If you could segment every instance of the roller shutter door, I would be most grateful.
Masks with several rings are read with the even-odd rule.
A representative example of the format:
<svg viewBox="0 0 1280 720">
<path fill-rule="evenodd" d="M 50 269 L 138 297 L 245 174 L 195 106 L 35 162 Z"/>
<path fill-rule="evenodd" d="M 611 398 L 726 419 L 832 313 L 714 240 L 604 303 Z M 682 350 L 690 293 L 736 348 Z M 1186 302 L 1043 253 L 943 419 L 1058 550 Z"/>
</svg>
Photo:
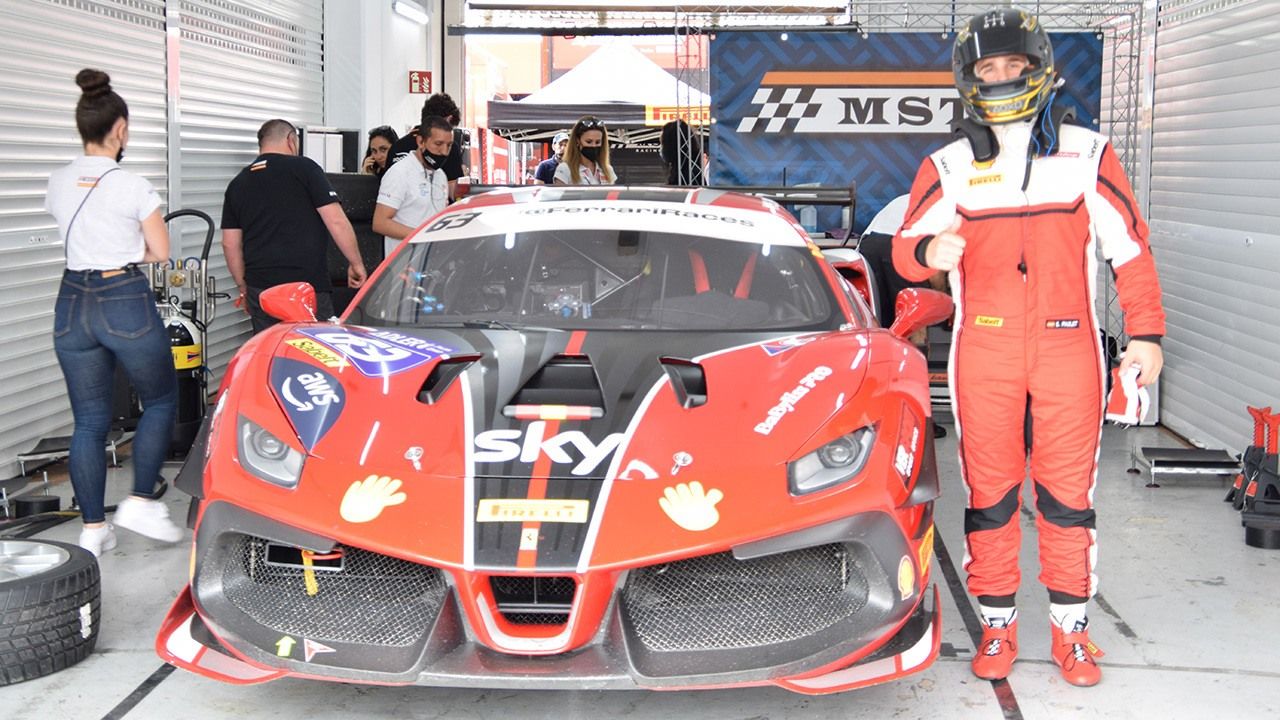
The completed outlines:
<svg viewBox="0 0 1280 720">
<path fill-rule="evenodd" d="M 1280 405 L 1280 202 L 1280 73 L 1280 18 L 1272 1 L 1162 2 L 1156 54 L 1150 221 L 1169 321 L 1162 395 L 1162 423 L 1199 444 L 1241 451 L 1253 433 L 1244 405 Z"/>
<path fill-rule="evenodd" d="M 84 67 L 101 68 L 111 75 L 113 87 L 130 107 L 130 141 L 123 167 L 147 178 L 164 197 L 168 185 L 166 169 L 166 107 L 164 3 L 158 0 L 0 0 L 0 157 L 4 157 L 0 185 L 0 391 L 0 478 L 17 474 L 16 455 L 32 447 L 39 438 L 70 433 L 71 412 L 52 343 L 53 308 L 64 263 L 64 251 L 53 218 L 42 210 L 49 173 L 82 152 L 73 114 L 80 92 L 72 79 Z"/>
<path fill-rule="evenodd" d="M 223 194 L 229 181 L 257 155 L 256 133 L 262 122 L 278 116 L 300 125 L 321 125 L 323 113 L 323 8 L 320 0 L 275 0 L 270 3 L 233 2 L 229 0 L 179 0 L 170 4 L 178 11 L 175 20 L 181 40 L 177 57 L 178 91 L 176 122 L 179 139 L 172 206 L 204 210 L 220 223 Z M 210 347 L 205 350 L 215 387 L 231 356 L 251 334 L 247 315 L 223 300 L 209 332 Z M 197 223 L 182 226 L 180 244 L 173 254 L 183 257 L 199 255 L 203 234 Z M 216 237 L 210 258 L 211 272 L 222 290 L 235 291 Z"/>
</svg>

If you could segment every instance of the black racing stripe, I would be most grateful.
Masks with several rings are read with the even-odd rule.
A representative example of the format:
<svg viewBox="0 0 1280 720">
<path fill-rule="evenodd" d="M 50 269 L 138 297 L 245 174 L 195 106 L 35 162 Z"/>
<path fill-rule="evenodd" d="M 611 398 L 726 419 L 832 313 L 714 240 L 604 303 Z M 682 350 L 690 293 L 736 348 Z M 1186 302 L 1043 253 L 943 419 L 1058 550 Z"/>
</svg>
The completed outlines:
<svg viewBox="0 0 1280 720">
<path fill-rule="evenodd" d="M 1012 487 L 1001 500 L 994 505 L 984 508 L 966 508 L 964 519 L 964 529 L 966 534 L 982 531 L 999 529 L 1008 525 L 1018 510 L 1021 484 L 1017 484 Z"/>
<path fill-rule="evenodd" d="M 941 190 L 941 182 L 939 178 L 928 188 L 915 207 L 909 209 L 904 221 L 902 227 L 906 227 L 916 219 L 916 215 L 922 208 L 932 195 Z"/>
<path fill-rule="evenodd" d="M 1060 501 L 1055 497 L 1039 482 L 1035 482 L 1036 497 L 1036 508 L 1045 520 L 1057 526 L 1065 528 L 1078 527 L 1092 529 L 1096 528 L 1096 514 L 1093 508 L 1077 509 L 1071 508 Z"/>
<path fill-rule="evenodd" d="M 1099 182 L 1114 194 L 1121 202 L 1124 206 L 1129 216 L 1129 223 L 1135 237 L 1140 236 L 1139 225 L 1139 219 L 1128 197 L 1118 187 L 1105 177 L 1100 174 L 1098 177 Z"/>
<path fill-rule="evenodd" d="M 512 568 L 517 565 L 522 526 L 520 522 L 477 522 L 475 526 L 474 560 L 477 566 L 486 567 Z M 526 499 L 528 493 L 529 479 L 516 477 L 476 477 L 474 481 L 477 515 L 480 501 L 486 499 Z"/>
<path fill-rule="evenodd" d="M 961 209 L 957 209 L 958 214 L 965 220 L 974 222 L 997 219 L 1020 218 L 1057 214 L 1076 214 L 1084 206 L 1084 198 L 1080 197 L 1070 208 L 1051 208 L 1027 211 L 1005 212 L 986 214 L 974 214 L 968 213 Z"/>
<path fill-rule="evenodd" d="M 540 570 L 573 570 L 576 566 L 583 547 L 589 526 L 589 522 L 579 523 L 541 523 L 536 560 L 536 567 Z M 594 509 L 604 483 L 601 478 L 579 479 L 553 478 L 547 482 L 546 499 L 580 499 L 589 501 L 589 508 Z"/>
</svg>

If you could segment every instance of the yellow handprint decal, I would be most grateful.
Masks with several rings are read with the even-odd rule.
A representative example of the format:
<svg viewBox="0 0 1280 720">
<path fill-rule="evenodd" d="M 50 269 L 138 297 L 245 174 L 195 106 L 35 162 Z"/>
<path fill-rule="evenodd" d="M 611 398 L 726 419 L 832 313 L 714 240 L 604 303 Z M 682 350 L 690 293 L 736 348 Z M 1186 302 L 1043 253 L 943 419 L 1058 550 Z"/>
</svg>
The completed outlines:
<svg viewBox="0 0 1280 720">
<path fill-rule="evenodd" d="M 715 506 L 724 496 L 720 490 L 713 488 L 706 492 L 698 480 L 665 488 L 663 497 L 659 498 L 659 504 L 668 517 L 681 528 L 691 531 L 702 531 L 712 527 L 718 523 L 719 514 Z"/>
<path fill-rule="evenodd" d="M 377 518 L 385 507 L 401 504 L 408 498 L 404 492 L 397 492 L 402 483 L 399 479 L 392 479 L 387 476 L 370 475 L 365 480 L 353 482 L 344 495 L 340 508 L 340 516 L 345 520 L 352 523 L 362 523 L 371 521 Z"/>
</svg>

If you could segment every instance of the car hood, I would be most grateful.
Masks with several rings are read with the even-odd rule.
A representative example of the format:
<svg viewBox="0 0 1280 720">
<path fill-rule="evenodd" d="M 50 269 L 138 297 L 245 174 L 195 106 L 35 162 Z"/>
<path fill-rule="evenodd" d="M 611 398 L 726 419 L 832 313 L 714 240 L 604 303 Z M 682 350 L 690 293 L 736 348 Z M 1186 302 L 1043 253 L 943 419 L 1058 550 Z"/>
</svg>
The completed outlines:
<svg viewBox="0 0 1280 720">
<path fill-rule="evenodd" d="M 267 360 L 236 380 L 243 387 L 266 381 L 275 405 L 241 396 L 240 413 L 269 428 L 280 429 L 284 417 L 308 454 L 301 479 L 282 513 L 298 516 L 296 525 L 404 553 L 406 527 L 414 529 L 413 554 L 473 567 L 572 568 L 661 556 L 681 547 L 755 539 L 772 531 L 767 522 L 820 522 L 824 511 L 799 507 L 787 490 L 786 463 L 835 435 L 825 426 L 838 423 L 845 433 L 874 418 L 858 401 L 878 332 L 851 331 L 792 334 L 474 329 L 394 329 L 318 324 L 296 326 L 280 335 Z M 359 504 L 383 492 L 379 507 L 358 512 Z M 255 495 L 266 483 L 247 479 Z M 829 515 L 847 514 L 847 505 Z"/>
</svg>

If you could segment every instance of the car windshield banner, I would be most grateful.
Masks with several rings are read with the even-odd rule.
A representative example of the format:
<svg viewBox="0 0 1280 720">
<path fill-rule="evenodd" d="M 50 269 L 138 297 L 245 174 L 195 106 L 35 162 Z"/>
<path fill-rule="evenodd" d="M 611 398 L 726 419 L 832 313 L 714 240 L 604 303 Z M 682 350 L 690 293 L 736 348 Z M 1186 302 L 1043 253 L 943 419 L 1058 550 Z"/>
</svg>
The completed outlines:
<svg viewBox="0 0 1280 720">
<path fill-rule="evenodd" d="M 857 182 L 858 207 L 854 227 L 861 230 L 892 199 L 908 191 L 923 158 L 950 140 L 949 123 L 964 114 L 953 81 L 950 61 L 954 36 L 923 32 L 873 33 L 865 37 L 856 32 L 734 32 L 715 34 L 710 45 L 710 77 L 713 105 L 711 184 L 716 186 L 797 185 L 808 184 L 842 188 Z M 1101 100 L 1102 40 L 1094 33 L 1051 33 L 1057 69 L 1066 82 L 1055 101 L 1075 106 L 1077 123 L 1097 131 Z M 817 214 L 790 207 L 810 231 L 841 227 L 839 208 L 820 208 Z"/>
</svg>

